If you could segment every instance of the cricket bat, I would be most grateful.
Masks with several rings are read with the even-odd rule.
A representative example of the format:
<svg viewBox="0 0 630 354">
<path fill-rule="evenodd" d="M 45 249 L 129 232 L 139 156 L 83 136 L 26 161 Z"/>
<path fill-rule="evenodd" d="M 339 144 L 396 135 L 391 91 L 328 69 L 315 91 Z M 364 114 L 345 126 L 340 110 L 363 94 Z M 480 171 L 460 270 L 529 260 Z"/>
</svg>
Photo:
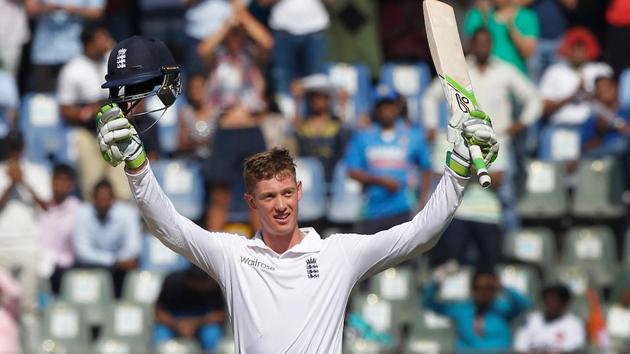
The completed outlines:
<svg viewBox="0 0 630 354">
<path fill-rule="evenodd" d="M 423 8 L 426 31 L 431 54 L 436 70 L 441 82 L 451 113 L 460 111 L 465 114 L 480 109 L 474 94 L 465 59 L 454 12 L 452 7 L 438 0 L 423 0 Z M 472 144 L 469 148 L 473 164 L 477 172 L 479 182 L 483 188 L 487 188 L 492 184 L 480 147 Z M 449 122 L 449 134 L 456 129 L 461 132 L 461 122 Z"/>
</svg>

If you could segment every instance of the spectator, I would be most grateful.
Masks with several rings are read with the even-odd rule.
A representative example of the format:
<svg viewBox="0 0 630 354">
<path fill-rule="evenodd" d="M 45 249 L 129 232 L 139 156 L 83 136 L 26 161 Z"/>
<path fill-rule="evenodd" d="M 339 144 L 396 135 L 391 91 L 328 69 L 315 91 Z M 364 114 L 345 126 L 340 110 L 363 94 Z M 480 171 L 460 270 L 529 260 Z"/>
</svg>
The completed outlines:
<svg viewBox="0 0 630 354">
<path fill-rule="evenodd" d="M 77 265 L 79 267 L 99 267 L 106 268 L 112 273 L 116 297 L 120 296 L 124 279 L 126 272 L 137 267 L 139 254 L 142 246 L 141 226 L 137 210 L 126 203 L 116 200 L 112 185 L 104 180 L 96 184 L 93 191 L 93 203 L 84 203 L 79 212 L 74 233 L 74 243 Z"/>
<path fill-rule="evenodd" d="M 76 177 L 74 169 L 68 165 L 60 164 L 53 167 L 52 188 L 52 200 L 46 204 L 46 208 L 39 217 L 41 230 L 41 241 L 42 251 L 40 275 L 50 279 L 52 290 L 55 295 L 59 293 L 62 275 L 74 265 L 75 259 L 73 240 L 74 229 L 81 204 L 80 200 L 72 194 L 76 187 Z"/>
<path fill-rule="evenodd" d="M 584 348 L 587 344 L 586 340 L 585 325 L 579 317 L 569 311 L 571 300 L 570 290 L 565 285 L 554 285 L 546 287 L 542 292 L 543 302 L 543 310 L 535 312 L 529 315 L 525 324 L 515 333 L 514 350 L 520 353 L 574 353 Z"/>
<path fill-rule="evenodd" d="M 53 92 L 57 87 L 57 77 L 63 65 L 80 54 L 82 50 L 81 35 L 83 27 L 85 21 L 97 21 L 103 16 L 105 0 L 66 0 L 53 2 L 44 0 L 25 0 L 30 15 L 36 18 L 36 26 L 31 51 L 31 61 L 33 65 L 31 69 L 31 90 L 39 92 Z"/>
<path fill-rule="evenodd" d="M 478 268 L 473 276 L 471 285 L 472 289 L 472 299 L 453 302 L 443 302 L 438 297 L 441 284 L 445 279 L 444 272 L 437 268 L 434 281 L 428 284 L 423 293 L 424 305 L 427 309 L 448 317 L 453 323 L 457 335 L 456 344 L 456 350 L 482 350 L 509 351 L 512 346 L 511 322 L 530 306 L 530 300 L 516 291 L 509 288 L 502 288 L 498 278 L 493 269 L 489 268 Z"/>
<path fill-rule="evenodd" d="M 332 97 L 336 92 L 335 87 L 325 74 L 315 74 L 296 82 L 291 86 L 296 103 L 296 107 L 300 107 L 304 97 L 306 97 L 306 107 L 307 117 L 303 118 L 300 109 L 296 110 L 295 125 L 295 137 L 297 148 L 297 156 L 310 156 L 318 158 L 324 167 L 326 181 L 331 183 L 335 166 L 342 156 L 350 133 L 342 124 L 342 119 L 334 114 L 332 106 Z M 342 94 L 345 98 L 348 96 Z"/>
<path fill-rule="evenodd" d="M 493 8 L 474 7 L 467 15 L 465 22 L 465 35 L 472 36 L 480 27 L 487 27 L 491 34 L 492 40 L 492 55 L 514 65 L 523 73 L 527 73 L 526 61 L 535 53 L 539 31 L 538 19 L 532 10 L 519 6 L 515 0 L 493 0 Z"/>
<path fill-rule="evenodd" d="M 10 131 L 16 128 L 18 107 L 19 105 L 19 97 L 18 90 L 15 78 L 11 73 L 2 68 L 2 64 L 0 61 L 0 161 L 5 160 L 7 152 L 5 140 Z"/>
<path fill-rule="evenodd" d="M 0 0 L 0 68 L 3 68 L 13 76 L 17 76 L 22 54 L 22 47 L 30 40 L 30 31 L 28 21 L 27 12 L 23 1 L 9 0 Z"/>
<path fill-rule="evenodd" d="M 607 62 L 612 66 L 618 76 L 625 69 L 630 67 L 630 56 L 627 51 L 627 45 L 630 40 L 630 0 L 614 0 L 609 2 L 605 16 L 608 27 L 606 37 L 605 57 Z"/>
<path fill-rule="evenodd" d="M 130 192 L 122 169 L 113 168 L 103 161 L 98 146 L 94 144 L 96 125 L 95 116 L 101 106 L 108 97 L 108 90 L 100 88 L 106 72 L 107 55 L 113 46 L 113 42 L 106 28 L 99 24 L 89 24 L 84 29 L 81 35 L 81 40 L 83 44 L 83 52 L 64 65 L 60 73 L 57 94 L 63 118 L 72 128 L 80 178 L 80 188 L 83 195 L 88 199 L 95 184 L 106 176 L 113 184 L 117 195 L 123 198 L 129 198 Z"/>
<path fill-rule="evenodd" d="M 3 353 L 12 354 L 16 354 L 21 353 L 20 328 L 20 304 L 21 290 L 19 285 L 13 278 L 9 272 L 4 269 L 0 268 L 0 347 Z"/>
<path fill-rule="evenodd" d="M 223 335 L 223 324 L 226 318 L 224 301 L 218 284 L 197 267 L 191 265 L 189 269 L 172 273 L 165 279 L 156 304 L 155 316 L 157 322 L 154 329 L 155 342 L 160 343 L 177 337 L 192 338 L 198 338 L 203 349 L 208 352 L 215 350 Z"/>
<path fill-rule="evenodd" d="M 620 292 L 619 297 L 618 304 L 622 307 L 626 309 L 630 310 L 630 278 L 624 280 L 623 287 Z"/>
<path fill-rule="evenodd" d="M 414 188 L 420 187 L 421 194 L 419 199 L 421 207 L 426 203 L 431 181 L 431 162 L 425 138 L 401 119 L 401 109 L 400 96 L 386 85 L 379 85 L 375 90 L 375 123 L 364 131 L 357 132 L 350 142 L 346 156 L 346 161 L 350 177 L 361 183 L 367 191 L 367 201 L 365 209 L 365 219 L 361 220 L 358 226 L 358 233 L 372 234 L 407 221 L 411 212 L 417 207 L 410 197 Z M 423 170 L 422 186 L 414 186 L 409 183 L 415 179 L 413 164 Z"/>
<path fill-rule="evenodd" d="M 418 12 L 418 3 L 414 0 L 399 0 L 397 1 L 382 1 L 378 2 L 378 15 L 380 38 L 383 49 L 383 57 L 386 62 L 412 62 L 423 61 L 430 62 L 431 58 L 426 34 L 425 25 L 422 17 L 422 11 Z M 451 5 L 457 5 L 453 2 L 450 2 Z"/>
<path fill-rule="evenodd" d="M 567 60 L 552 65 L 545 71 L 540 83 L 539 89 L 544 101 L 544 113 L 552 124 L 563 124 L 576 125 L 581 124 L 590 116 L 590 106 L 588 102 L 588 96 L 593 93 L 595 79 L 600 76 L 612 76 L 612 70 L 607 64 L 593 62 L 599 57 L 600 49 L 596 38 L 586 28 L 571 28 L 565 35 L 558 53 Z"/>
<path fill-rule="evenodd" d="M 198 159 L 205 159 L 209 157 L 211 152 L 210 149 L 211 143 L 216 127 L 216 115 L 217 113 L 207 101 L 207 80 L 205 75 L 201 74 L 191 74 L 188 79 L 186 91 L 186 105 L 181 108 L 179 112 L 179 152 L 188 153 Z"/>
<path fill-rule="evenodd" d="M 9 269 L 20 267 L 20 280 L 23 291 L 22 305 L 26 311 L 32 311 L 36 308 L 37 274 L 39 262 L 39 247 L 38 240 L 40 233 L 37 215 L 40 209 L 45 207 L 45 202 L 51 199 L 51 187 L 50 176 L 45 168 L 22 159 L 24 148 L 23 136 L 18 132 L 13 131 L 7 137 L 6 142 L 8 154 L 7 161 L 0 163 L 0 266 Z"/>
</svg>

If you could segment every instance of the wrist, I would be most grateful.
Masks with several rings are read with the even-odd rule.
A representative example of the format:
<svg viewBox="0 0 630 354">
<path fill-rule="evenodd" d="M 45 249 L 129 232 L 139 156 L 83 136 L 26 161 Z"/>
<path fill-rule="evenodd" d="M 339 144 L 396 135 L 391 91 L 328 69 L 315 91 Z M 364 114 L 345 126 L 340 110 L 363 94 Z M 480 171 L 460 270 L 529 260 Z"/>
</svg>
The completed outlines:
<svg viewBox="0 0 630 354">
<path fill-rule="evenodd" d="M 143 149 L 141 149 L 137 157 L 131 158 L 129 160 L 125 161 L 125 166 L 130 170 L 134 170 L 139 168 L 144 165 L 144 164 L 147 160 L 146 154 Z"/>
<path fill-rule="evenodd" d="M 470 177 L 471 173 L 470 168 L 470 163 L 464 159 L 456 153 L 452 151 L 448 151 L 446 158 L 446 164 L 451 170 L 457 174 L 462 177 Z"/>
</svg>

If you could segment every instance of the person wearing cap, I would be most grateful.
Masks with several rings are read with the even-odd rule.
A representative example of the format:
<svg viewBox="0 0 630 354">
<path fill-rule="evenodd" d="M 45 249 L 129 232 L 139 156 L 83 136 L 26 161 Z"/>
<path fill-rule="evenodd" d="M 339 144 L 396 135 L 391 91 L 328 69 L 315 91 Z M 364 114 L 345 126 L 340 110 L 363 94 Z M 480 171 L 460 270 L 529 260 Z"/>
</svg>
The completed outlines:
<svg viewBox="0 0 630 354">
<path fill-rule="evenodd" d="M 585 324 L 579 317 L 569 311 L 572 297 L 570 290 L 563 284 L 555 284 L 546 287 L 542 292 L 543 309 L 529 314 L 525 324 L 515 333 L 514 350 L 519 353 L 573 353 L 585 348 L 586 344 Z"/>
<path fill-rule="evenodd" d="M 344 127 L 342 118 L 336 115 L 333 109 L 333 100 L 338 96 L 340 100 L 348 97 L 343 92 L 339 92 L 327 76 L 323 74 L 315 74 L 292 83 L 292 91 L 297 107 L 301 107 L 305 103 L 304 110 L 297 108 L 294 120 L 295 129 L 294 137 L 296 148 L 296 155 L 315 157 L 321 161 L 324 168 L 325 177 L 327 182 L 331 182 L 336 164 L 342 157 L 345 150 L 345 146 L 350 136 L 350 131 Z"/>
<path fill-rule="evenodd" d="M 381 84 L 375 88 L 374 95 L 375 107 L 373 124 L 365 130 L 356 133 L 349 144 L 345 159 L 349 172 L 349 176 L 362 184 L 367 192 L 367 200 L 363 217 L 357 226 L 359 232 L 369 234 L 394 226 L 408 219 L 410 214 L 417 209 L 419 199 L 419 205 L 424 207 L 430 190 L 431 178 L 431 161 L 428 146 L 422 134 L 405 122 L 401 116 L 401 104 L 399 94 L 387 85 Z M 414 165 L 422 169 L 422 181 L 420 186 L 411 184 L 419 177 L 414 172 Z M 413 198 L 413 190 L 421 190 L 420 198 Z"/>
<path fill-rule="evenodd" d="M 144 73 L 153 69 L 138 62 L 120 59 L 118 66 L 141 66 L 135 70 L 118 70 L 115 65 L 106 77 L 112 103 L 103 106 L 97 117 L 99 136 L 98 142 L 105 160 L 115 166 L 123 163 L 137 204 L 151 233 L 172 250 L 183 255 L 217 281 L 224 295 L 234 334 L 235 352 L 253 354 L 282 353 L 341 353 L 345 309 L 353 288 L 360 280 L 425 252 L 433 246 L 457 209 L 471 172 L 470 144 L 477 143 L 487 165 L 493 161 L 499 148 L 489 117 L 478 110 L 462 117 L 462 134 L 446 157 L 446 170 L 433 195 L 424 209 L 400 224 L 374 234 L 335 234 L 323 239 L 314 228 L 299 228 L 298 218 L 303 189 L 297 178 L 295 161 L 285 149 L 273 149 L 252 155 L 245 160 L 243 178 L 246 190 L 243 197 L 261 225 L 253 238 L 222 232 L 208 232 L 180 214 L 163 191 L 153 173 L 137 133 L 127 117 L 137 115 L 132 108 L 139 99 L 155 95 L 165 104 L 173 103 L 178 91 L 179 72 L 165 46 L 156 44 L 157 54 L 169 61 L 159 64 L 159 91 L 138 91 L 152 82 L 135 81 Z M 123 40 L 111 55 L 115 63 L 123 48 L 131 59 L 143 54 L 147 43 L 161 43 L 150 38 L 142 37 L 140 45 L 130 46 Z M 388 129 L 387 140 L 399 154 L 407 152 L 396 147 L 389 138 L 399 136 L 401 144 L 411 145 L 411 137 L 396 134 L 396 129 Z M 243 138 L 234 137 L 237 145 Z M 392 160 L 394 166 L 402 160 Z"/>
</svg>

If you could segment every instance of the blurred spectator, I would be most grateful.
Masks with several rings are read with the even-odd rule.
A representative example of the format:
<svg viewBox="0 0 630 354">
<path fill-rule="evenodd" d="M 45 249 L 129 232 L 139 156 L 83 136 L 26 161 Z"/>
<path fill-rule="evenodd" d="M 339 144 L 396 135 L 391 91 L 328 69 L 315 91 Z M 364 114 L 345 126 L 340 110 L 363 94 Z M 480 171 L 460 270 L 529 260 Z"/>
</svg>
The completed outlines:
<svg viewBox="0 0 630 354">
<path fill-rule="evenodd" d="M 16 128 L 17 116 L 20 100 L 15 78 L 11 73 L 4 69 L 3 69 L 0 62 L 0 162 L 6 158 L 6 144 L 5 140 L 10 131 Z"/>
<path fill-rule="evenodd" d="M 618 304 L 622 307 L 626 309 L 630 310 L 630 280 L 626 280 L 620 294 Z"/>
<path fill-rule="evenodd" d="M 15 0 L 0 0 L 0 67 L 8 71 L 11 75 L 16 76 L 20 65 L 23 45 L 29 41 L 30 37 L 30 32 L 25 4 L 29 1 Z"/>
<path fill-rule="evenodd" d="M 273 65 L 272 74 L 274 82 L 273 88 L 281 95 L 288 95 L 290 91 L 290 85 L 295 79 L 317 73 L 324 72 L 327 53 L 326 31 L 329 26 L 329 16 L 324 4 L 333 2 L 330 0 L 257 0 L 262 4 L 274 4 L 270 18 L 270 26 L 273 31 L 274 46 L 272 56 Z"/>
<path fill-rule="evenodd" d="M 383 56 L 385 61 L 405 61 L 409 62 L 426 61 L 430 61 L 430 53 L 426 35 L 424 22 L 419 16 L 423 12 L 418 10 L 418 3 L 414 0 L 400 0 L 396 1 L 378 1 L 379 11 L 378 10 L 380 39 L 383 49 Z"/>
<path fill-rule="evenodd" d="M 9 269 L 20 268 L 20 280 L 23 291 L 22 306 L 28 311 L 34 310 L 36 305 L 37 277 L 39 262 L 39 238 L 40 232 L 37 214 L 39 210 L 45 207 L 45 202 L 51 199 L 51 187 L 50 176 L 45 167 L 31 163 L 23 159 L 24 141 L 21 133 L 13 131 L 9 134 L 6 141 L 8 156 L 7 160 L 0 164 L 0 267 L 4 267 Z"/>
<path fill-rule="evenodd" d="M 79 211 L 74 232 L 74 244 L 76 255 L 77 267 L 99 267 L 106 268 L 112 273 L 116 297 L 120 296 L 124 279 L 126 272 L 137 267 L 138 259 L 142 245 L 141 227 L 138 213 L 135 208 L 123 202 L 116 200 L 112 186 L 108 181 L 104 180 L 96 184 L 93 190 L 93 202 L 84 204 Z"/>
<path fill-rule="evenodd" d="M 179 151 L 185 153 L 189 153 L 197 159 L 204 159 L 209 157 L 211 152 L 210 149 L 211 143 L 216 127 L 216 118 L 217 110 L 214 110 L 207 100 L 207 80 L 205 75 L 201 74 L 192 74 L 188 76 L 186 91 L 186 104 L 179 111 Z"/>
<path fill-rule="evenodd" d="M 19 285 L 7 270 L 0 268 L 0 348 L 2 348 L 2 353 L 13 354 L 17 354 L 21 353 L 20 329 L 20 304 L 21 290 Z"/>
<path fill-rule="evenodd" d="M 349 176 L 362 184 L 367 192 L 367 203 L 363 219 L 359 223 L 357 233 L 372 234 L 409 220 L 410 214 L 417 207 L 411 196 L 414 189 L 420 189 L 420 206 L 424 206 L 430 191 L 431 177 L 431 163 L 428 147 L 422 134 L 402 120 L 400 96 L 386 85 L 379 85 L 375 90 L 375 99 L 374 124 L 365 130 L 356 132 L 349 145 L 345 159 L 349 172 Z M 422 186 L 413 186 L 410 182 L 418 180 L 413 165 L 418 166 L 422 171 Z"/>
<path fill-rule="evenodd" d="M 237 104 L 241 105 L 251 113 L 261 112 L 264 108 L 264 98 L 265 82 L 255 60 L 257 50 L 267 51 L 273 46 L 273 40 L 268 31 L 243 8 L 236 8 L 234 16 L 227 21 L 222 28 L 211 36 L 203 40 L 198 48 L 199 55 L 205 60 L 211 63 L 209 90 L 210 105 L 214 108 L 225 109 Z M 249 45 L 247 38 L 253 39 L 255 45 Z"/>
<path fill-rule="evenodd" d="M 485 27 L 490 31 L 492 39 L 492 55 L 514 65 L 523 73 L 527 72 L 526 61 L 535 53 L 537 41 L 539 34 L 539 26 L 538 19 L 532 10 L 522 7 L 514 0 L 493 0 L 493 7 L 489 8 L 479 6 L 470 10 L 466 17 L 465 30 L 466 35 L 471 36 L 481 27 Z"/>
<path fill-rule="evenodd" d="M 92 21 L 99 20 L 104 13 L 105 0 L 25 0 L 29 14 L 37 19 L 31 51 L 31 61 L 33 65 L 31 69 L 31 90 L 39 92 L 54 92 L 57 87 L 57 79 L 61 66 L 82 53 L 81 34 L 85 20 Z"/>
<path fill-rule="evenodd" d="M 328 31 L 329 49 L 328 60 L 339 62 L 362 62 L 368 65 L 373 79 L 378 77 L 382 59 L 381 41 L 378 35 L 379 2 L 346 0 L 335 0 L 328 9 L 331 17 L 330 27 Z M 414 23 L 420 22 L 416 15 Z"/>
<path fill-rule="evenodd" d="M 216 349 L 223 335 L 223 324 L 226 318 L 225 313 L 225 306 L 221 291 L 217 283 L 201 270 L 195 266 L 191 266 L 189 269 L 172 273 L 165 279 L 156 304 L 155 314 L 156 322 L 154 330 L 154 335 L 156 343 L 167 341 L 176 337 L 197 338 L 206 352 L 210 352 Z"/>
<path fill-rule="evenodd" d="M 81 203 L 77 197 L 72 195 L 76 187 L 76 175 L 74 169 L 68 165 L 60 164 L 53 167 L 52 188 L 52 199 L 46 206 L 39 218 L 41 230 L 41 241 L 42 250 L 40 275 L 50 279 L 53 294 L 59 294 L 61 279 L 65 271 L 72 267 L 75 261 L 75 253 L 73 245 L 73 238 L 74 230 Z"/>
<path fill-rule="evenodd" d="M 440 286 L 447 274 L 437 267 L 434 280 L 425 287 L 423 294 L 425 308 L 449 318 L 455 327 L 457 337 L 456 350 L 480 350 L 509 351 L 512 345 L 511 322 L 530 306 L 530 300 L 515 290 L 501 286 L 499 279 L 492 268 L 478 268 L 472 278 L 472 299 L 452 302 L 446 302 L 439 299 Z M 447 264 L 443 267 L 451 266 Z"/>
<path fill-rule="evenodd" d="M 566 32 L 559 53 L 566 60 L 550 66 L 544 73 L 541 79 L 539 89 L 544 101 L 544 113 L 552 124 L 581 124 L 590 116 L 590 106 L 588 102 L 589 95 L 593 92 L 595 79 L 600 76 L 612 76 L 612 70 L 607 64 L 594 62 L 599 57 L 600 51 L 599 43 L 590 31 L 584 28 L 572 28 Z"/>
<path fill-rule="evenodd" d="M 618 98 L 618 88 L 616 83 L 612 77 L 600 77 L 595 80 L 595 91 L 593 100 L 591 105 L 592 109 L 592 115 L 586 120 L 582 126 L 582 135 L 583 155 L 588 157 L 599 158 L 609 155 L 619 156 L 628 150 L 628 135 L 630 135 L 630 112 L 621 108 Z"/>
<path fill-rule="evenodd" d="M 587 344 L 586 339 L 585 324 L 579 317 L 569 311 L 571 300 L 571 291 L 564 285 L 559 284 L 546 287 L 542 292 L 543 309 L 532 313 L 528 316 L 525 324 L 515 333 L 514 350 L 520 353 L 574 353 L 584 348 Z"/>
<path fill-rule="evenodd" d="M 130 193 L 127 181 L 123 171 L 112 167 L 103 161 L 97 144 L 95 144 L 96 114 L 108 96 L 108 90 L 100 88 L 107 70 L 107 55 L 113 46 L 113 41 L 105 27 L 99 24 L 88 24 L 81 34 L 81 40 L 83 44 L 83 52 L 64 65 L 60 73 L 57 94 L 63 118 L 72 127 L 73 141 L 75 145 L 74 149 L 77 153 L 77 158 L 80 180 L 80 188 L 84 197 L 89 198 L 93 186 L 100 180 L 106 177 L 113 183 L 117 195 L 123 198 L 129 198 Z"/>
<path fill-rule="evenodd" d="M 293 95 L 296 101 L 296 107 L 301 107 L 302 99 L 306 97 L 306 117 L 302 117 L 301 109 L 296 109 L 295 124 L 295 137 L 297 149 L 296 154 L 300 156 L 310 156 L 318 158 L 324 167 L 326 181 L 331 183 L 335 166 L 342 156 L 345 150 L 345 146 L 351 134 L 342 124 L 343 119 L 333 114 L 332 102 L 337 91 L 333 84 L 325 74 L 314 74 L 293 83 L 292 88 Z M 347 95 L 340 94 L 344 96 L 347 100 Z"/>
<path fill-rule="evenodd" d="M 540 30 L 540 36 L 537 43 L 535 53 L 530 59 L 528 65 L 531 77 L 537 82 L 540 78 L 548 66 L 559 61 L 557 54 L 557 50 L 561 43 L 562 37 L 569 26 L 569 21 L 567 11 L 574 9 L 577 6 L 578 0 L 520 0 L 522 6 L 530 6 L 535 12 L 539 20 Z"/>
<path fill-rule="evenodd" d="M 605 17 L 608 27 L 606 36 L 605 55 L 606 60 L 613 68 L 618 76 L 625 69 L 630 67 L 630 55 L 628 55 L 628 43 L 630 43 L 630 0 L 613 0 L 609 2 Z"/>
</svg>

